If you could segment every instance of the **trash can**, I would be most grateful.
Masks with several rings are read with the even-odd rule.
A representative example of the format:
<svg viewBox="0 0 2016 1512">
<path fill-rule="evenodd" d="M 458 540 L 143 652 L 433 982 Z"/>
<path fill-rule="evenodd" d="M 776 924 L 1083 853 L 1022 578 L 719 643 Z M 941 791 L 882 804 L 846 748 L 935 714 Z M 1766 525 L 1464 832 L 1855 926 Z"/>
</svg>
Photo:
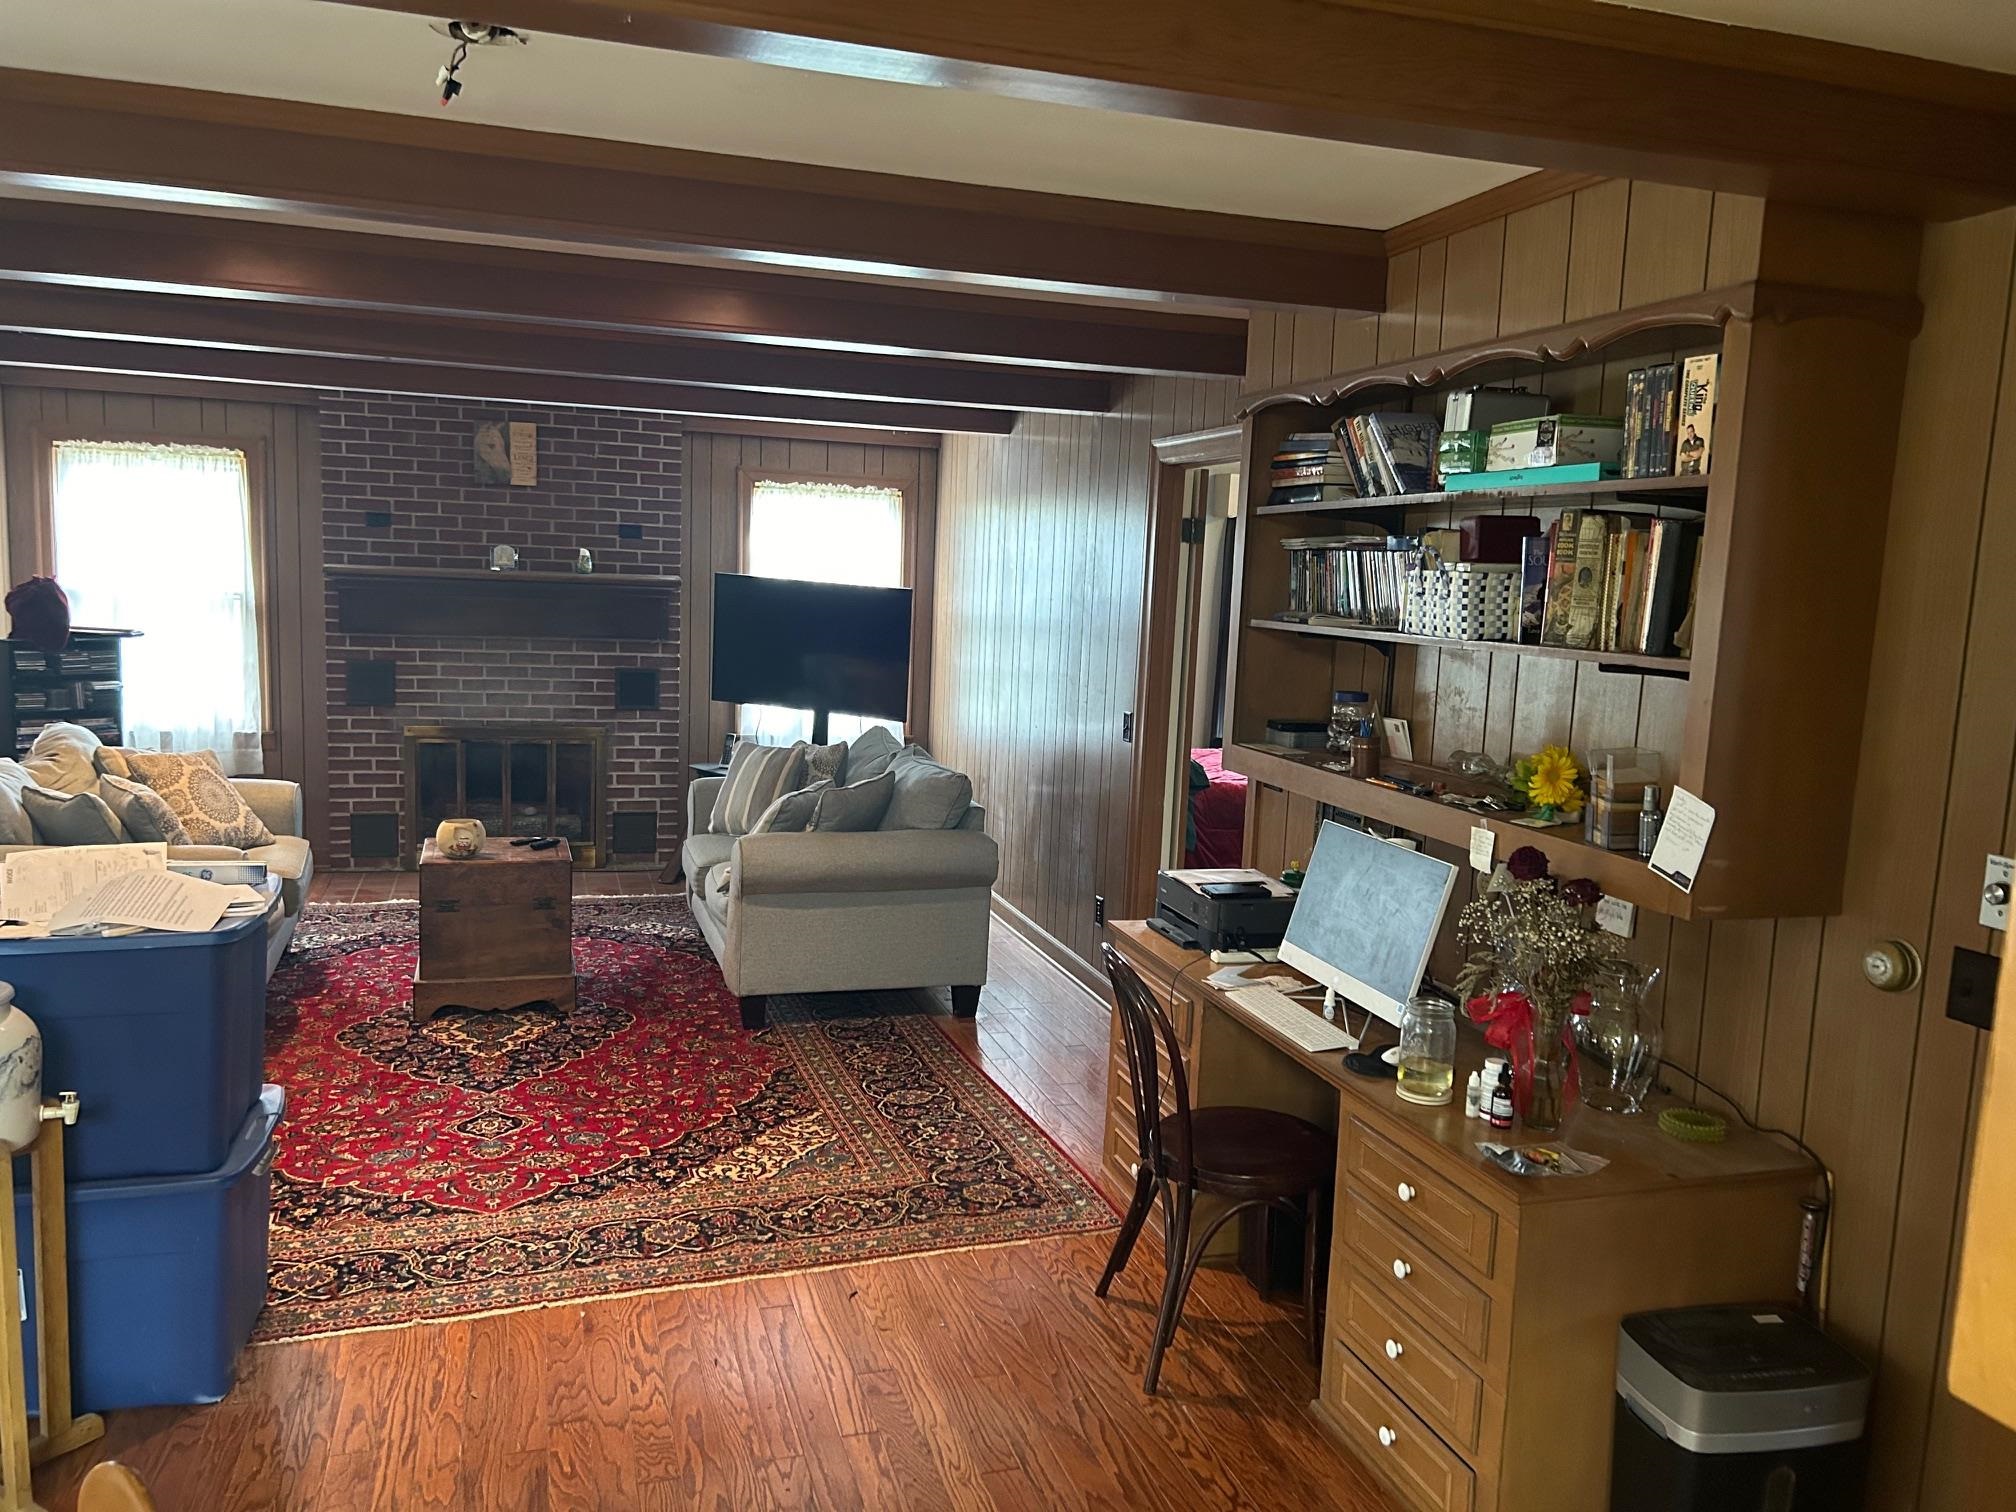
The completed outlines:
<svg viewBox="0 0 2016 1512">
<path fill-rule="evenodd" d="M 1862 1441 L 1870 1388 L 1870 1374 L 1855 1358 L 1797 1311 L 1772 1305 L 1695 1307 L 1631 1315 L 1622 1324 L 1618 1343 L 1611 1512 L 1833 1512 L 1860 1504 L 1864 1452 Z"/>
</svg>

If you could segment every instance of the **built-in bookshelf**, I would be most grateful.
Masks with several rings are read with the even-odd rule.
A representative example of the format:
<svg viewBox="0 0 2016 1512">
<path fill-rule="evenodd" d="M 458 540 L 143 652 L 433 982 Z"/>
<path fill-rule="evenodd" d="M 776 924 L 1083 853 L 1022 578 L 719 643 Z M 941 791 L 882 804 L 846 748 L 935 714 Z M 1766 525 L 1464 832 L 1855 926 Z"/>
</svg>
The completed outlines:
<svg viewBox="0 0 2016 1512">
<path fill-rule="evenodd" d="M 1247 498 L 1239 518 L 1226 765 L 1297 806 L 1297 832 L 1326 804 L 1460 850 L 1476 825 L 1493 830 L 1501 855 L 1524 843 L 1547 852 L 1561 875 L 1585 875 L 1637 906 L 1683 918 L 1823 915 L 1837 910 L 1871 646 L 1899 381 L 1919 310 L 1909 297 L 1757 282 L 1372 366 L 1249 396 L 1243 406 Z M 1404 633 L 1388 625 L 1323 622 L 1291 607 L 1285 541 L 1323 534 L 1323 519 L 1360 517 L 1403 537 L 1490 512 L 1553 519 L 1564 509 L 1668 515 L 1700 522 L 1690 655 L 1664 655 L 1512 641 L 1457 641 Z M 1574 413 L 1620 414 L 1629 371 L 1719 353 L 1719 401 L 1709 468 L 1701 474 L 1396 494 L 1304 504 L 1269 502 L 1270 464 L 1288 437 L 1326 431 L 1346 416 L 1390 409 L 1435 412 L 1451 389 L 1530 382 Z M 1454 749 L 1482 750 L 1502 760 L 1554 741 L 1578 750 L 1633 741 L 1603 737 L 1617 728 L 1660 756 L 1662 785 L 1688 789 L 1718 810 L 1706 863 L 1691 895 L 1658 878 L 1635 854 L 1597 849 L 1575 829 L 1535 829 L 1335 772 L 1326 756 L 1267 745 L 1268 719 L 1323 719 L 1332 688 L 1367 688 L 1385 711 L 1433 728 L 1409 780 L 1468 791 L 1445 763 Z M 1841 418 L 1857 416 L 1855 446 L 1843 445 Z"/>
<path fill-rule="evenodd" d="M 72 722 L 91 730 L 105 745 L 125 744 L 123 645 L 137 632 L 122 630 L 73 629 L 62 652 L 48 652 L 18 639 L 4 642 L 5 655 L 0 657 L 0 715 L 7 723 L 1 735 L 9 755 L 19 758 L 46 724 Z"/>
</svg>

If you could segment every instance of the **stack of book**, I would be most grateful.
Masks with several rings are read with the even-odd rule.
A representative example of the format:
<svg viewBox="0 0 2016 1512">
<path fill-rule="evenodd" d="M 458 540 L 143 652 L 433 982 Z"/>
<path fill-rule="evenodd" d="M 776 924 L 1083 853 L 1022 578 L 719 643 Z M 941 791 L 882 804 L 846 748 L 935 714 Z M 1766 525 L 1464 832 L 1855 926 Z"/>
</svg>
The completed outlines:
<svg viewBox="0 0 2016 1512">
<path fill-rule="evenodd" d="M 1269 504 L 1314 504 L 1344 502 L 1358 497 L 1353 474 L 1338 451 L 1332 435 L 1328 430 L 1290 434 L 1271 459 Z"/>
<path fill-rule="evenodd" d="M 1405 606 L 1407 574 L 1419 561 L 1419 543 L 1413 538 L 1381 535 L 1292 538 L 1281 543 L 1289 553 L 1290 618 L 1316 624 L 1398 629 Z"/>
<path fill-rule="evenodd" d="M 1627 372 L 1621 475 L 1628 478 L 1707 473 L 1717 386 L 1718 354 L 1708 353 L 1688 357 L 1681 363 L 1663 363 Z"/>
<path fill-rule="evenodd" d="M 1540 643 L 1576 649 L 1667 656 L 1686 653 L 1674 640 L 1692 606 L 1695 560 L 1702 527 L 1698 520 L 1636 517 L 1584 510 L 1565 510 L 1548 532 Z"/>
<path fill-rule="evenodd" d="M 1378 412 L 1341 418 L 1333 431 L 1359 496 L 1365 498 L 1430 492 L 1436 488 L 1437 444 L 1441 426 L 1432 416 L 1403 412 Z"/>
</svg>

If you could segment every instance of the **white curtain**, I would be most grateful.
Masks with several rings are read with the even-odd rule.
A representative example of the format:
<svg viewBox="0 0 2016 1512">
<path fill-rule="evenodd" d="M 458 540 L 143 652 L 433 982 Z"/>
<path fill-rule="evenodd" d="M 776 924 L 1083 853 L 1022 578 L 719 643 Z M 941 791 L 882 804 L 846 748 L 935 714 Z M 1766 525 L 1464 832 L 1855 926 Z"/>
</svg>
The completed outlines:
<svg viewBox="0 0 2016 1512">
<path fill-rule="evenodd" d="M 885 487 L 822 482 L 758 480 L 751 485 L 746 570 L 753 575 L 877 587 L 904 587 L 903 494 Z M 813 711 L 747 703 L 741 706 L 740 726 L 743 737 L 767 744 L 786 744 L 811 738 Z M 848 741 L 877 724 L 903 738 L 902 722 L 833 712 L 828 719 L 828 741 Z"/>
<path fill-rule="evenodd" d="M 240 450 L 189 445 L 61 441 L 54 446 L 53 527 L 56 577 L 70 599 L 73 625 L 140 630 L 124 649 L 126 744 L 165 751 L 214 751 L 227 772 L 261 771 L 261 682 L 247 457 Z"/>
</svg>

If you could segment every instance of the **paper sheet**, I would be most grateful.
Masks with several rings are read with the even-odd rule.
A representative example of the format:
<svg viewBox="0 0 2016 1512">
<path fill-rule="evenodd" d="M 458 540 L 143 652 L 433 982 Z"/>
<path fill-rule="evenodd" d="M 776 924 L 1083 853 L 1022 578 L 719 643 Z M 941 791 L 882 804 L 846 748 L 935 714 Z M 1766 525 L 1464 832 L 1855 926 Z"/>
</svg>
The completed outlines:
<svg viewBox="0 0 2016 1512">
<path fill-rule="evenodd" d="M 109 881 L 125 873 L 142 870 L 165 871 L 167 846 L 159 842 L 115 845 L 52 846 L 14 853 L 0 863 L 0 916 L 32 925 L 45 925 L 78 897 L 88 896 Z"/>
<path fill-rule="evenodd" d="M 168 871 L 134 870 L 115 877 L 93 892 L 72 901 L 49 921 L 53 932 L 106 925 L 188 932 L 209 931 L 222 919 L 232 891 L 228 887 Z"/>
<path fill-rule="evenodd" d="M 1192 869 L 1171 869 L 1165 875 L 1192 888 L 1212 883 L 1264 883 L 1272 896 L 1279 897 L 1293 896 L 1293 890 L 1277 879 L 1257 870 L 1244 868 L 1196 868 Z"/>
<path fill-rule="evenodd" d="M 1675 786 L 1649 864 L 1651 870 L 1682 890 L 1690 893 L 1700 869 L 1715 821 L 1716 812 L 1713 807 L 1683 788 Z"/>
</svg>

